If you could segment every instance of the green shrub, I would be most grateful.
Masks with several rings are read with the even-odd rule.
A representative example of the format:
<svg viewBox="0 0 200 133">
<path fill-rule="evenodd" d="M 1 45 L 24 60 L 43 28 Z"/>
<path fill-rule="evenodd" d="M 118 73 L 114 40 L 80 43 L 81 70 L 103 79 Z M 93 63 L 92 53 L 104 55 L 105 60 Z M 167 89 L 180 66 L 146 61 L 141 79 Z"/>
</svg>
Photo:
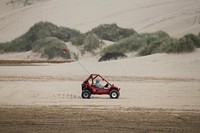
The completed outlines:
<svg viewBox="0 0 200 133">
<path fill-rule="evenodd" d="M 92 51 L 98 48 L 100 48 L 100 42 L 98 37 L 94 34 L 89 34 L 84 41 L 84 50 L 87 51 Z"/>
<path fill-rule="evenodd" d="M 33 45 L 35 42 L 35 41 L 48 37 L 55 37 L 66 42 L 66 41 L 70 41 L 71 39 L 75 37 L 83 35 L 80 32 L 73 29 L 63 27 L 59 27 L 49 22 L 41 22 L 37 23 L 29 29 L 30 30 L 23 35 L 17 38 L 10 42 L 10 44 L 6 47 L 4 51 L 7 52 L 15 52 L 28 51 L 32 50 Z"/>
<path fill-rule="evenodd" d="M 69 28 L 63 29 L 65 28 L 60 28 L 57 30 L 53 31 L 52 36 L 64 41 L 64 42 L 68 42 L 70 39 L 70 34 L 68 34 L 67 29 Z"/>
<path fill-rule="evenodd" d="M 57 57 L 61 57 L 67 59 L 71 58 L 70 57 L 70 52 L 68 49 L 67 52 L 64 52 L 63 49 L 67 49 L 66 45 L 58 39 L 54 37 L 46 37 L 46 38 L 38 40 L 34 43 L 33 52 L 37 52 L 41 53 L 42 57 L 44 57 L 50 59 Z"/>
<path fill-rule="evenodd" d="M 6 52 L 13 52 L 30 51 L 32 49 L 34 42 L 40 39 L 42 39 L 46 37 L 51 37 L 53 32 L 54 32 L 59 29 L 58 28 L 57 26 L 51 23 L 47 22 L 41 22 L 37 23 L 29 29 L 30 30 L 23 35 L 17 38 L 10 42 L 6 48 L 3 50 Z"/>
<path fill-rule="evenodd" d="M 138 55 L 142 56 L 149 55 L 160 52 L 159 45 L 160 47 L 160 43 L 158 41 L 153 43 L 152 43 L 149 45 L 145 45 L 138 50 Z"/>
<path fill-rule="evenodd" d="M 127 57 L 124 53 L 118 52 L 109 52 L 105 53 L 98 61 L 100 62 L 103 61 L 112 60 L 116 60 L 120 58 L 126 58 Z"/>
<path fill-rule="evenodd" d="M 151 33 L 135 34 L 135 35 L 122 39 L 119 41 L 108 47 L 103 50 L 103 53 L 110 52 L 120 52 L 125 53 L 129 52 L 136 51 L 142 47 L 145 47 L 141 49 L 145 50 L 148 49 L 152 49 L 152 47 L 154 47 L 152 43 L 153 43 L 166 38 L 170 38 L 168 34 L 162 31 L 157 31 L 159 32 Z M 149 53 L 148 51 L 147 53 Z M 152 46 L 149 46 L 150 45 Z"/>
<path fill-rule="evenodd" d="M 159 49 L 160 51 L 158 52 L 171 53 L 177 53 L 177 49 L 179 46 L 179 41 L 177 39 L 169 38 L 164 40 L 163 40 L 157 43 L 159 43 L 160 44 Z"/>
<path fill-rule="evenodd" d="M 27 6 L 31 5 L 37 0 L 10 0 L 5 4 L 12 4 L 13 8 L 15 5 L 20 5 Z"/>
<path fill-rule="evenodd" d="M 190 52 L 194 50 L 194 46 L 193 41 L 189 38 L 184 37 L 178 40 L 173 38 L 172 38 L 163 32 L 157 32 L 152 36 L 156 36 L 156 38 L 151 38 L 150 40 L 152 41 L 147 41 L 147 45 L 143 45 L 138 51 L 138 55 L 142 56 L 147 55 L 153 54 L 156 53 L 177 53 L 186 52 Z M 149 40 L 148 38 L 147 40 Z"/>
<path fill-rule="evenodd" d="M 151 33 L 147 33 L 139 34 L 138 37 L 142 39 L 140 40 L 143 40 L 144 43 L 148 45 L 154 42 L 155 42 L 165 39 L 171 38 L 166 32 L 162 31 L 156 31 L 158 32 Z"/>
<path fill-rule="evenodd" d="M 126 38 L 119 41 L 115 43 L 114 44 L 107 47 L 103 49 L 103 53 L 110 52 L 120 52 L 124 53 L 125 52 L 137 51 L 137 50 L 140 46 L 141 45 L 143 44 L 137 42 L 140 40 L 135 38 L 137 38 L 136 36 L 132 36 L 127 38 Z"/>
<path fill-rule="evenodd" d="M 92 33 L 96 34 L 100 39 L 112 41 L 117 41 L 123 38 L 136 34 L 136 31 L 132 29 L 127 29 L 118 27 L 117 24 L 104 24 L 102 25 L 101 25 L 97 27 L 92 29 L 91 32 Z"/>
<path fill-rule="evenodd" d="M 59 27 L 58 30 L 56 30 L 54 31 L 52 36 L 54 37 L 58 37 L 57 38 L 64 41 L 65 42 L 67 42 L 71 40 L 72 38 L 77 37 L 82 35 L 83 34 L 78 31 L 74 29 L 72 29 L 65 27 Z"/>
<path fill-rule="evenodd" d="M 42 52 L 43 57 L 52 58 L 54 58 L 54 56 L 60 56 L 64 58 L 69 58 L 69 55 L 62 55 L 62 53 L 59 53 L 58 55 L 58 49 L 59 49 L 65 46 L 60 40 L 66 41 L 70 41 L 72 38 L 83 35 L 80 32 L 73 29 L 62 27 L 58 27 L 55 25 L 49 22 L 40 22 L 38 23 L 37 23 L 33 26 L 23 35 L 17 38 L 12 41 L 7 43 L 4 45 L 0 45 L 0 49 L 1 53 L 6 52 L 17 52 L 28 51 L 32 50 L 35 52 Z M 55 46 L 53 46 L 53 43 L 55 43 Z M 57 37 L 53 39 L 52 38 L 52 37 Z M 44 47 L 42 46 L 45 45 Z M 62 47 L 61 45 L 62 43 Z"/>
<path fill-rule="evenodd" d="M 152 52 L 150 46 L 147 45 L 142 47 L 138 50 L 138 54 L 139 56 L 143 56 L 150 55 Z"/>
<path fill-rule="evenodd" d="M 32 26 L 25 36 L 27 38 L 33 42 L 39 39 L 41 39 L 47 37 L 52 37 L 54 33 L 58 31 L 60 29 L 57 26 L 49 22 L 41 22 L 37 23 L 33 26 Z"/>
<path fill-rule="evenodd" d="M 194 51 L 195 47 L 192 40 L 189 38 L 183 37 L 179 39 L 179 46 L 177 47 L 177 51 L 180 52 L 190 52 Z"/>
<path fill-rule="evenodd" d="M 4 53 L 5 49 L 8 45 L 8 43 L 0 43 L 0 54 L 3 53 Z"/>
<path fill-rule="evenodd" d="M 197 35 L 192 34 L 188 34 L 184 36 L 186 39 L 190 39 L 194 45 L 195 47 L 199 48 L 200 46 L 200 37 Z"/>
<path fill-rule="evenodd" d="M 86 35 L 82 34 L 80 34 L 78 35 L 73 37 L 69 40 L 71 41 L 73 45 L 79 46 L 84 44 L 84 40 L 86 39 Z"/>
<path fill-rule="evenodd" d="M 179 40 L 171 38 L 165 38 L 161 40 L 155 41 L 157 42 L 153 42 L 149 45 L 146 45 L 142 47 L 138 50 L 138 54 L 139 56 L 143 56 L 152 54 L 157 53 L 176 53 L 189 52 L 193 51 L 195 47 L 194 46 L 192 42 L 189 38 L 184 37 L 180 39 Z"/>
</svg>

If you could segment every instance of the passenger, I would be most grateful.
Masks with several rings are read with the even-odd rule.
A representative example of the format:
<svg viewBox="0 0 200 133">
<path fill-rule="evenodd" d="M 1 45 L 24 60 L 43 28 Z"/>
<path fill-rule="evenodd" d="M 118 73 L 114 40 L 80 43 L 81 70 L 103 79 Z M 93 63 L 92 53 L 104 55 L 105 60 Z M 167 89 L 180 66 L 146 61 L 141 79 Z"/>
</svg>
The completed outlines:
<svg viewBox="0 0 200 133">
<path fill-rule="evenodd" d="M 105 87 L 100 84 L 100 81 L 101 80 L 97 79 L 95 85 L 96 88 L 100 88 L 103 89 Z"/>
</svg>

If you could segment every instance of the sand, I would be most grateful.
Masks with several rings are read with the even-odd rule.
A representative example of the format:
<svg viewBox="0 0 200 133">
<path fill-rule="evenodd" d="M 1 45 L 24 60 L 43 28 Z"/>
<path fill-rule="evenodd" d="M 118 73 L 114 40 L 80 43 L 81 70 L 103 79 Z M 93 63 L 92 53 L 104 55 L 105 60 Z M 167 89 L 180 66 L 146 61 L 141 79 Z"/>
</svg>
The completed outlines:
<svg viewBox="0 0 200 133">
<path fill-rule="evenodd" d="M 0 66 L 0 131 L 5 132 L 87 132 L 148 132 L 157 133 L 175 132 L 192 133 L 200 132 L 199 126 L 200 122 L 200 75 L 199 71 L 200 63 L 200 49 L 196 49 L 196 51 L 191 53 L 177 54 L 156 54 L 148 56 L 129 58 L 115 61 L 97 62 L 98 56 L 90 58 L 83 58 L 77 62 L 58 64 L 50 64 L 46 63 L 40 64 L 22 64 L 4 65 Z M 90 75 L 78 64 L 81 63 L 91 73 L 99 73 L 115 85 L 122 88 L 119 99 L 110 99 L 108 95 L 94 95 L 89 99 L 81 99 L 81 84 L 85 78 Z M 0 59 L 22 59 L 26 60 L 35 59 L 30 51 L 25 53 L 12 53 L 0 55 Z"/>
<path fill-rule="evenodd" d="M 200 117 L 199 112 L 187 112 L 189 111 L 182 112 L 166 110 L 134 109 L 128 109 L 124 110 L 118 109 L 111 109 L 107 110 L 100 108 L 94 109 L 90 108 L 86 108 L 68 107 L 70 106 L 62 107 L 58 106 L 48 107 L 33 107 L 14 107 L 0 108 L 0 115 L 1 113 L 0 122 L 0 126 L 1 132 L 18 132 L 22 133 L 31 132 L 35 132 L 39 133 L 48 132 L 55 133 L 53 132 L 82 133 L 92 133 L 96 132 L 101 133 L 111 133 L 109 132 L 124 133 L 131 132 L 142 133 L 146 132 L 151 133 L 164 133 L 168 132 L 183 133 L 196 133 L 200 131 L 199 125 L 200 121 L 199 122 Z"/>
<path fill-rule="evenodd" d="M 188 33 L 199 33 L 200 25 L 200 1 L 198 0 L 133 0 L 108 0 L 104 1 L 100 0 L 57 0 L 51 0 L 37 3 L 31 6 L 25 7 L 18 7 L 6 6 L 6 0 L 2 0 L 0 4 L 1 5 L 0 12 L 0 42 L 9 41 L 23 34 L 33 25 L 37 22 L 42 21 L 49 21 L 59 26 L 64 26 L 72 28 L 85 32 L 90 30 L 96 26 L 100 24 L 111 23 L 116 23 L 120 26 L 126 28 L 133 28 L 139 32 L 152 32 L 160 30 L 163 30 L 175 37 L 180 37 Z"/>
<path fill-rule="evenodd" d="M 113 61 L 97 62 L 100 56 L 91 56 L 91 54 L 80 58 L 79 62 L 56 64 L 45 63 L 41 64 L 24 64 L 0 65 L 0 131 L 5 132 L 111 132 L 186 132 L 200 132 L 199 123 L 200 125 L 200 75 L 199 71 L 200 65 L 200 49 L 196 49 L 193 53 L 171 54 L 157 54 L 141 57 L 136 57 Z M 51 0 L 43 2 L 39 2 L 27 7 L 17 6 L 5 6 L 7 0 L 0 0 L 0 42 L 9 41 L 23 34 L 35 23 L 41 21 L 49 21 L 61 26 L 66 26 L 85 32 L 100 24 L 109 23 L 116 23 L 120 26 L 127 28 L 133 28 L 140 32 L 153 32 L 159 30 L 163 30 L 175 37 L 179 37 L 187 33 L 198 33 L 200 28 L 200 0 L 194 0 L 112 0 L 70 0 Z M 81 99 L 81 82 L 90 75 L 80 66 L 80 62 L 90 73 L 99 73 L 109 81 L 122 89 L 121 90 L 119 99 L 110 99 L 108 95 L 92 95 L 91 99 Z M 40 55 L 30 52 L 20 53 L 9 53 L 0 55 L 0 60 L 40 60 Z M 69 43 L 65 44 L 75 53 L 80 54 L 78 49 Z M 106 42 L 108 46 L 111 42 Z"/>
<path fill-rule="evenodd" d="M 89 74 L 82 68 L 78 62 L 59 64 L 43 64 L 24 66 L 0 66 L 0 89 L 0 105 L 4 106 L 9 105 L 62 105 L 91 106 L 99 106 L 103 105 L 107 106 L 127 108 L 132 107 L 157 108 L 188 110 L 200 110 L 200 92 L 199 88 L 200 84 L 200 74 L 198 71 L 200 64 L 200 49 L 197 49 L 194 53 L 171 55 L 165 54 L 156 54 L 149 56 L 131 58 L 122 60 L 102 62 L 97 62 L 96 58 L 81 59 L 80 62 L 90 73 L 98 73 L 107 78 L 112 83 L 122 88 L 120 98 L 117 100 L 111 100 L 108 95 L 100 96 L 95 95 L 89 100 L 85 100 L 80 97 L 81 93 L 81 84 L 85 78 L 87 78 Z"/>
</svg>

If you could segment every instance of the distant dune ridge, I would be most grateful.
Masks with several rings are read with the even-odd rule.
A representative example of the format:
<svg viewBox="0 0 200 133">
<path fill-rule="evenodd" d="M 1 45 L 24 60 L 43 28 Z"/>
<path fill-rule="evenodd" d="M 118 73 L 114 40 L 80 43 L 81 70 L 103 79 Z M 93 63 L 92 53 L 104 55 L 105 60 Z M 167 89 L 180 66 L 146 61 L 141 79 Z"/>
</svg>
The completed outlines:
<svg viewBox="0 0 200 133">
<path fill-rule="evenodd" d="M 200 27 L 200 1 L 198 0 L 133 0 L 105 0 L 107 1 L 99 0 L 46 0 L 43 2 L 36 3 L 32 5 L 23 7 L 15 5 L 15 7 L 6 4 L 10 0 L 0 0 L 0 42 L 9 41 L 23 34 L 33 25 L 37 22 L 42 21 L 49 21 L 57 25 L 62 26 L 66 26 L 72 28 L 78 29 L 82 32 L 86 32 L 99 25 L 99 24 L 110 23 L 117 23 L 119 26 L 127 28 L 132 28 L 139 32 L 152 32 L 160 30 L 166 31 L 166 32 L 175 37 L 180 37 L 188 33 L 193 33 L 198 34 Z"/>
</svg>

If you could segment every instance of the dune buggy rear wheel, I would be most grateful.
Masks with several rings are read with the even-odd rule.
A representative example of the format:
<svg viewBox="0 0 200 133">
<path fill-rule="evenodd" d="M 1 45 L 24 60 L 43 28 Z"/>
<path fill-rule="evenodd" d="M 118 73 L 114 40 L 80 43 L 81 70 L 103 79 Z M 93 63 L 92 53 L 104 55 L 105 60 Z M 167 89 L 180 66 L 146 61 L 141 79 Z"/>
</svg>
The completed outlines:
<svg viewBox="0 0 200 133">
<path fill-rule="evenodd" d="M 109 95 L 110 95 L 110 98 L 115 99 L 117 99 L 118 98 L 120 94 L 119 95 L 119 91 L 115 90 L 112 90 Z"/>
<path fill-rule="evenodd" d="M 83 97 L 81 98 L 85 98 L 89 99 L 91 95 L 90 91 L 86 90 L 83 91 L 81 96 Z"/>
</svg>

